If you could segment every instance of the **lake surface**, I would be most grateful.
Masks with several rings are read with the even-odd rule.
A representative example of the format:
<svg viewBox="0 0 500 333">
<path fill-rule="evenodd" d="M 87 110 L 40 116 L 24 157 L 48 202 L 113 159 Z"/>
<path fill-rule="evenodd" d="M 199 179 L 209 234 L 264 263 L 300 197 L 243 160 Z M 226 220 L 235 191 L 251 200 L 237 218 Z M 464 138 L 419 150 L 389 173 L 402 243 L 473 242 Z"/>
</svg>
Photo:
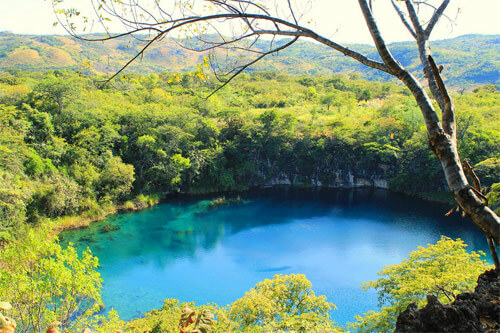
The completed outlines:
<svg viewBox="0 0 500 333">
<path fill-rule="evenodd" d="M 450 206 L 432 203 L 381 190 L 363 189 L 295 189 L 286 187 L 247 192 L 240 195 L 244 202 L 215 208 L 209 207 L 210 197 L 177 198 L 143 211 L 117 215 L 83 229 L 62 233 L 63 241 L 71 241 L 81 250 L 89 247 L 100 260 L 100 272 L 104 280 L 102 296 L 107 309 L 114 308 L 125 321 L 154 308 L 160 308 L 164 299 L 171 298 L 203 304 L 210 302 L 225 305 L 234 302 L 258 282 L 278 274 L 303 273 L 310 280 L 317 295 L 324 295 L 339 308 L 332 312 L 333 319 L 341 324 L 352 321 L 355 315 L 378 309 L 375 291 L 361 291 L 360 282 L 377 279 L 377 272 L 385 265 L 398 263 L 419 246 L 437 242 L 441 235 L 463 239 L 471 250 L 488 250 L 485 238 L 469 220 L 456 216 L 444 217 Z M 103 226 L 119 227 L 118 231 L 103 232 Z"/>
</svg>

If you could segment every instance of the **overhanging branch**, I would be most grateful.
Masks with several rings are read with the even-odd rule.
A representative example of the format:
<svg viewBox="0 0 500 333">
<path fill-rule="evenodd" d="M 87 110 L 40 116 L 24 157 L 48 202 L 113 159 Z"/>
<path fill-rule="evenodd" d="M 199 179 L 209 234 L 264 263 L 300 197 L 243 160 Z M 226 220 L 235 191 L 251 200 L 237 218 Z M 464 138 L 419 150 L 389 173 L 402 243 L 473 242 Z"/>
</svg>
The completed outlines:
<svg viewBox="0 0 500 333">
<path fill-rule="evenodd" d="M 410 33 L 414 38 L 415 39 L 417 39 L 417 36 L 414 30 L 406 18 L 404 14 L 394 0 L 391 0 L 392 4 L 400 19 Z"/>
<path fill-rule="evenodd" d="M 226 80 L 209 94 L 205 99 L 209 98 L 232 81 L 233 79 L 245 70 L 266 56 L 271 54 L 276 53 L 290 46 L 297 41 L 299 37 L 295 37 L 293 40 L 285 44 L 270 51 L 264 53 L 260 55 L 255 59 L 242 66 L 236 71 Z"/>
<path fill-rule="evenodd" d="M 150 47 L 152 43 L 165 36 L 170 32 L 185 26 L 201 22 L 209 22 L 222 19 L 233 20 L 241 19 L 248 23 L 251 20 L 256 20 L 269 22 L 278 27 L 276 30 L 256 30 L 254 27 L 252 33 L 247 35 L 264 35 L 289 36 L 297 38 L 302 37 L 311 38 L 352 58 L 367 66 L 383 71 L 390 74 L 395 74 L 383 63 L 369 58 L 360 53 L 332 41 L 322 36 L 307 28 L 285 20 L 274 17 L 259 14 L 237 13 L 230 13 L 226 14 L 218 14 L 203 16 L 194 16 L 175 19 L 169 22 L 151 23 L 128 32 L 110 36 L 105 38 L 89 38 L 77 35 L 69 31 L 74 37 L 87 41 L 105 41 L 111 39 L 115 39 L 129 35 L 133 35 L 140 32 L 153 31 L 158 34 L 147 43 L 136 56 L 131 59 L 116 73 L 108 80 L 104 83 L 108 82 L 119 74 Z M 238 40 L 246 39 L 245 35 L 229 41 L 224 41 L 221 45 L 231 44 Z M 162 30 L 158 28 L 167 25 L 171 26 Z M 279 28 L 279 25 L 286 27 L 287 30 Z"/>
</svg>

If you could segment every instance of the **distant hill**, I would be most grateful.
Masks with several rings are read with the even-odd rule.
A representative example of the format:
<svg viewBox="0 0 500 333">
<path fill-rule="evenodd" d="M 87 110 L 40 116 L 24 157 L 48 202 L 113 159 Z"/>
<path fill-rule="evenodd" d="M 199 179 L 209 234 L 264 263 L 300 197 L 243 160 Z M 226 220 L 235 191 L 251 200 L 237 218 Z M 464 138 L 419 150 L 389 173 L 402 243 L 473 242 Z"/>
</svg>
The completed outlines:
<svg viewBox="0 0 500 333">
<path fill-rule="evenodd" d="M 58 69 L 81 70 L 83 62 L 90 61 L 94 70 L 100 73 L 113 73 L 132 57 L 139 48 L 139 42 L 132 38 L 103 42 L 86 42 L 66 36 L 47 35 L 43 36 L 13 34 L 3 31 L 0 35 L 0 70 L 15 69 L 38 71 Z M 449 86 L 457 89 L 468 88 L 489 83 L 500 85 L 500 35 L 465 35 L 457 38 L 430 42 L 437 63 L 444 65 L 444 76 Z M 343 55 L 322 45 L 306 41 L 302 41 L 276 55 L 268 57 L 254 66 L 250 70 L 259 71 L 266 70 L 308 75 L 341 73 L 345 74 L 353 72 L 359 73 L 361 77 L 370 80 L 389 80 L 390 76 L 379 71 L 370 69 Z M 174 39 L 166 39 L 151 47 L 141 60 L 130 66 L 126 71 L 143 73 L 191 71 L 201 62 L 203 54 L 181 49 Z M 409 42 L 391 44 L 392 53 L 406 66 L 418 75 L 419 63 L 415 45 Z M 375 48 L 370 45 L 350 45 L 350 48 L 360 51 L 372 58 L 378 58 Z M 260 47 L 265 48 L 267 42 L 261 42 Z"/>
</svg>

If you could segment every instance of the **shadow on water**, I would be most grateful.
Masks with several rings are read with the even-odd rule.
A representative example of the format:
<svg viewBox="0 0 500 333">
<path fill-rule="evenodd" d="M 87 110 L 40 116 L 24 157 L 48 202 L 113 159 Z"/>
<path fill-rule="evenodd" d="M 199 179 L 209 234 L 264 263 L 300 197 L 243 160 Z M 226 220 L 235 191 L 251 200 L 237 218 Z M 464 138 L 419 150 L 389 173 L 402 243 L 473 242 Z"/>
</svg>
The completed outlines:
<svg viewBox="0 0 500 333">
<path fill-rule="evenodd" d="M 340 308 L 332 315 L 340 324 L 351 320 L 356 315 L 377 307 L 376 294 L 360 291 L 360 282 L 377 278 L 376 273 L 383 265 L 398 263 L 418 246 L 436 242 L 443 235 L 462 239 L 474 250 L 488 250 L 482 235 L 470 221 L 456 216 L 444 217 L 450 206 L 428 202 L 383 190 L 365 189 L 296 189 L 289 186 L 269 189 L 249 191 L 239 195 L 246 202 L 210 208 L 210 196 L 198 197 L 182 196 L 143 211 L 116 215 L 102 222 L 91 224 L 89 228 L 63 232 L 64 242 L 73 242 L 80 251 L 88 247 L 98 256 L 101 264 L 100 271 L 104 279 L 103 299 L 107 307 L 114 307 L 125 320 L 159 306 L 164 298 L 174 297 L 183 301 L 230 303 L 241 297 L 257 282 L 277 274 L 304 273 L 310 279 L 317 294 L 324 294 Z"/>
</svg>

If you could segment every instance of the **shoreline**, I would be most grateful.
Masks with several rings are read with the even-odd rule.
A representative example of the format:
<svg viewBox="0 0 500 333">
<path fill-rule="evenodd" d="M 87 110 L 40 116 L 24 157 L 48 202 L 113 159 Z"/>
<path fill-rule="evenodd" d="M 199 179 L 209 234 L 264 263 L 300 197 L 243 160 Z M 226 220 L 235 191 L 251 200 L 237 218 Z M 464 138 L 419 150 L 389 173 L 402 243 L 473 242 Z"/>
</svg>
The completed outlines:
<svg viewBox="0 0 500 333">
<path fill-rule="evenodd" d="M 136 203 L 132 206 L 128 204 L 127 205 L 128 201 L 120 205 L 104 208 L 100 215 L 88 217 L 85 216 L 85 213 L 80 215 L 74 216 L 66 216 L 55 219 L 50 222 L 52 231 L 56 234 L 69 230 L 73 230 L 87 227 L 92 223 L 101 221 L 113 215 L 125 212 L 130 212 L 142 210 L 146 209 L 165 201 L 167 201 L 159 199 L 148 203 Z"/>
<path fill-rule="evenodd" d="M 88 227 L 92 223 L 101 221 L 113 215 L 121 213 L 139 211 L 149 208 L 161 203 L 166 202 L 174 196 L 180 195 L 187 196 L 218 195 L 231 195 L 253 190 L 254 189 L 260 189 L 284 187 L 293 187 L 299 189 L 349 189 L 353 190 L 358 189 L 364 189 L 383 190 L 421 199 L 430 202 L 444 204 L 456 205 L 449 192 L 438 192 L 417 194 L 413 195 L 403 192 L 393 190 L 388 188 L 373 186 L 322 186 L 314 185 L 310 186 L 300 185 L 297 186 L 284 184 L 267 185 L 253 186 L 240 191 L 202 191 L 167 193 L 163 194 L 162 197 L 157 196 L 154 201 L 144 202 L 134 202 L 128 201 L 120 205 L 104 208 L 101 215 L 89 217 L 85 217 L 84 214 L 76 216 L 65 216 L 51 221 L 51 227 L 54 233 L 58 234 L 64 231 L 84 228 Z"/>
</svg>

